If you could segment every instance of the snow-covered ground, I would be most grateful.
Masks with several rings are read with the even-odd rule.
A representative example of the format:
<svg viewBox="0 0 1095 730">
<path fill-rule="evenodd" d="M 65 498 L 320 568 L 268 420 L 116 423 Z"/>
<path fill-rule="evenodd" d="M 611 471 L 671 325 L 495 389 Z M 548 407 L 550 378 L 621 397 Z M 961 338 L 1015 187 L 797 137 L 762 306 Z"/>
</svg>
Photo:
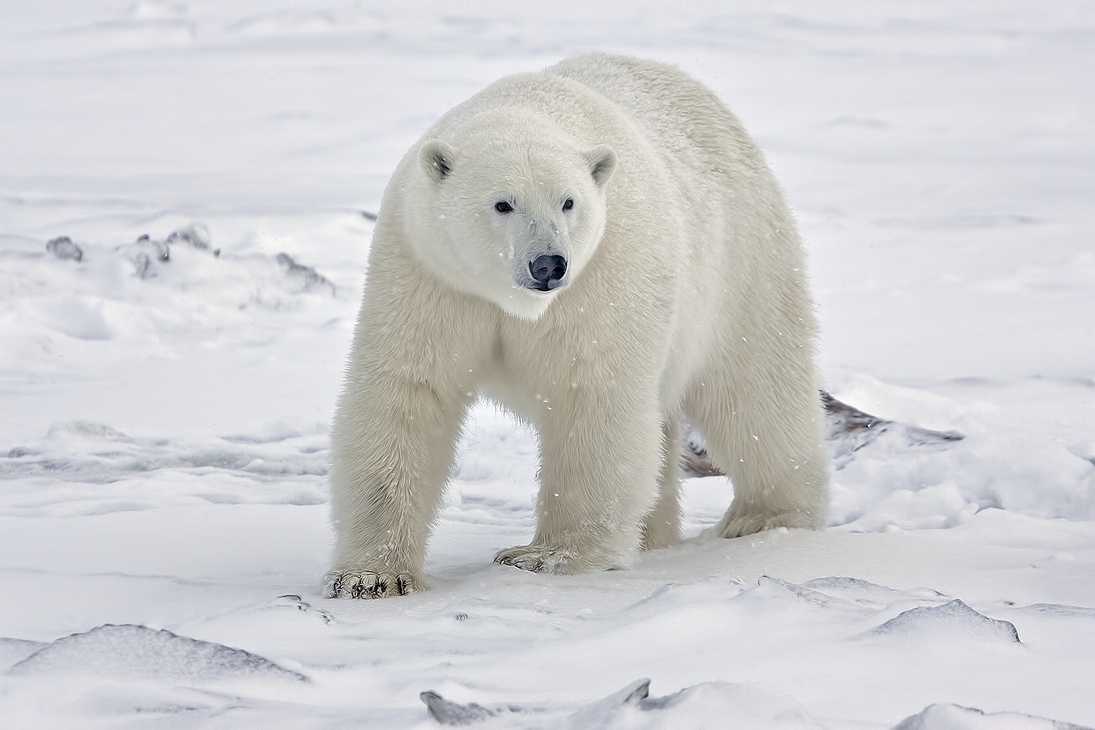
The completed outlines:
<svg viewBox="0 0 1095 730">
<path fill-rule="evenodd" d="M 1089 2 L 514 3 L 13 0 L 0 15 L 0 727 L 229 726 L 436 727 L 418 694 L 429 689 L 439 717 L 518 727 L 806 727 L 903 728 L 1029 728 L 1095 724 L 1095 13 Z M 388 601 L 327 601 L 317 593 L 332 541 L 326 504 L 327 434 L 360 294 L 374 213 L 394 163 L 436 116 L 496 78 L 592 49 L 674 61 L 713 87 L 759 140 L 800 218 L 824 332 L 822 364 L 828 389 L 847 403 L 904 425 L 963 432 L 963 441 L 924 445 L 896 427 L 854 453 L 836 444 L 831 528 L 822 534 L 779 531 L 728 541 L 705 536 L 733 494 L 724 478 L 691 479 L 685 487 L 686 544 L 642 556 L 633 570 L 572 577 L 541 576 L 490 564 L 493 554 L 532 535 L 536 438 L 487 404 L 476 409 L 428 556 L 433 591 Z"/>
</svg>

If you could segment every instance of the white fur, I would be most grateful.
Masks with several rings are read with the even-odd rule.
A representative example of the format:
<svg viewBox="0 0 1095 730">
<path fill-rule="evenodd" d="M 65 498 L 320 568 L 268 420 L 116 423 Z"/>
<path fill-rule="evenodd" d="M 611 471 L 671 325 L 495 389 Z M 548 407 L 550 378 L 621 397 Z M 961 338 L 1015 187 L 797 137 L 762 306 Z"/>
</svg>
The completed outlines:
<svg viewBox="0 0 1095 730">
<path fill-rule="evenodd" d="M 628 58 L 594 55 L 566 61 L 544 72 L 503 78 L 441 118 L 399 164 L 384 197 L 372 244 L 366 289 L 332 437 L 332 508 L 337 542 L 327 595 L 375 597 L 422 589 L 425 547 L 467 409 L 480 392 L 496 399 L 538 428 L 542 445 L 537 529 L 532 544 L 499 553 L 498 561 L 531 570 L 570 573 L 623 565 L 641 548 L 665 547 L 679 541 L 677 461 L 682 417 L 701 430 L 713 460 L 732 477 L 736 497 L 717 529 L 728 538 L 779 526 L 821 529 L 826 519 L 828 476 L 814 356 L 815 324 L 801 245 L 793 219 L 762 156 L 735 118 L 708 89 L 673 67 Z M 567 274 L 548 291 L 532 291 L 529 263 L 541 254 L 565 257 Z"/>
</svg>

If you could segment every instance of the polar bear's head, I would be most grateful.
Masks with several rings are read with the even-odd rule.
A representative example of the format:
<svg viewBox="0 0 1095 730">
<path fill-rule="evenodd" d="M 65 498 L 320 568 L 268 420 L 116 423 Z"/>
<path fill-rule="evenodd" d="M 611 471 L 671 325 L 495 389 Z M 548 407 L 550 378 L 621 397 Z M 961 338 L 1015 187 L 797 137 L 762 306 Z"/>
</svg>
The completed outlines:
<svg viewBox="0 0 1095 730">
<path fill-rule="evenodd" d="M 540 318 L 556 295 L 571 284 L 592 257 L 604 233 L 606 221 L 605 187 L 616 166 L 616 154 L 609 146 L 578 147 L 556 128 L 518 117 L 503 117 L 451 142 L 436 137 L 419 146 L 416 178 L 404 195 L 405 229 L 419 261 L 454 288 L 486 298 L 514 316 L 530 320 Z"/>
</svg>

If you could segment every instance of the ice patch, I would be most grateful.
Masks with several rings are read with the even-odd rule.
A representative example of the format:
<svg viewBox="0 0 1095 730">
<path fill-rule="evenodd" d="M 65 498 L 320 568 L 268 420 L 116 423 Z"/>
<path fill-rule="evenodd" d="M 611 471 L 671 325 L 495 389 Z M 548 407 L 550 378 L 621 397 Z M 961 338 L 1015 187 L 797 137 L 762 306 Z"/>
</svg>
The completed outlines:
<svg viewBox="0 0 1095 730">
<path fill-rule="evenodd" d="M 0 491 L 0 514 L 88 515 L 148 508 L 158 499 L 165 498 L 174 503 L 193 498 L 216 504 L 252 503 L 310 505 L 323 503 L 328 496 L 324 479 L 328 468 L 326 432 L 280 432 L 278 440 L 218 438 L 174 441 L 131 437 L 105 424 L 83 420 L 53 424 L 45 438 L 12 447 L 5 454 L 0 453 L 0 480 L 23 480 L 38 484 L 34 489 Z M 179 480 L 180 471 L 190 477 Z"/>
<path fill-rule="evenodd" d="M 824 728 L 796 703 L 757 685 L 720 682 L 705 682 L 659 698 L 649 698 L 650 679 L 642 679 L 607 697 L 574 710 L 565 706 L 506 704 L 483 706 L 476 703 L 460 704 L 445 699 L 436 692 L 428 691 L 420 695 L 430 714 L 439 724 L 451 726 L 471 725 L 494 719 L 507 720 L 507 725 L 520 722 L 523 716 L 536 727 L 565 729 L 596 728 L 706 727 L 716 717 L 720 727 L 739 727 L 760 730 L 775 729 Z"/>
<path fill-rule="evenodd" d="M 243 471 L 257 475 L 326 475 L 327 461 L 324 435 L 307 436 L 299 433 L 280 441 L 270 442 L 217 439 L 203 443 L 178 443 L 161 440 L 132 438 L 104 424 L 84 421 L 75 421 L 51 426 L 45 439 L 9 449 L 6 457 L 0 455 L 0 477 L 12 478 L 47 473 L 55 477 L 75 481 L 110 482 L 125 478 L 131 473 L 175 468 Z"/>
<path fill-rule="evenodd" d="M 954 704 L 934 704 L 915 715 L 908 717 L 893 728 L 893 730 L 1090 730 L 1090 728 L 1020 713 L 1006 712 L 986 713 L 980 709 L 965 707 Z"/>
<path fill-rule="evenodd" d="M 274 678 L 308 681 L 304 675 L 281 667 L 262 657 L 243 650 L 180 636 L 166 630 L 156 630 L 140 625 L 114 625 L 106 624 L 85 633 L 75 634 L 56 640 L 13 666 L 10 674 L 28 676 L 64 674 L 86 674 L 124 679 L 151 679 L 196 682 L 204 682 L 237 678 Z"/>
<path fill-rule="evenodd" d="M 832 576 L 805 581 L 801 587 L 850 602 L 858 606 L 875 610 L 883 610 L 895 603 L 913 601 L 931 601 L 945 598 L 944 594 L 934 590 L 925 588 L 902 591 L 855 578 Z"/>
<path fill-rule="evenodd" d="M 1050 603 L 1037 603 L 1017 609 L 1021 611 L 1057 617 L 1066 617 L 1095 618 L 1095 608 L 1065 605 Z"/>
<path fill-rule="evenodd" d="M 660 612 L 678 609 L 692 609 L 699 604 L 709 602 L 721 602 L 735 598 L 743 592 L 744 585 L 740 580 L 732 576 L 716 576 L 707 578 L 689 584 L 670 583 L 657 588 L 647 596 L 630 606 L 628 610 L 651 607 Z"/>
<path fill-rule="evenodd" d="M 765 575 L 760 578 L 756 588 L 742 595 L 753 601 L 766 602 L 773 599 L 780 600 L 789 598 L 824 608 L 831 606 L 834 602 L 831 597 L 822 592 L 777 578 Z"/>
</svg>

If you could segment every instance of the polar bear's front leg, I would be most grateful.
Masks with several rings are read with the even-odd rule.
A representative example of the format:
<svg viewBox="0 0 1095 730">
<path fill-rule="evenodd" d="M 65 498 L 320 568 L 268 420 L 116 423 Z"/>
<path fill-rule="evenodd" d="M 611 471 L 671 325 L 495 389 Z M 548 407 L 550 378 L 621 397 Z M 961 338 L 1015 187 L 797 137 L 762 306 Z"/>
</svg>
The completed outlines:
<svg viewBox="0 0 1095 730">
<path fill-rule="evenodd" d="M 324 580 L 327 597 L 372 598 L 406 594 L 424 589 L 423 568 L 429 529 L 454 457 L 455 444 L 467 405 L 466 399 L 444 396 L 427 383 L 372 373 L 358 387 L 348 388 L 341 399 L 332 436 L 332 515 L 337 538 L 333 567 Z"/>
<path fill-rule="evenodd" d="M 564 402 L 556 401 L 541 423 L 541 463 L 536 532 L 533 543 L 497 553 L 496 562 L 536 572 L 570 574 L 626 565 L 638 550 L 642 539 L 641 522 L 657 499 L 657 479 L 662 461 L 662 430 L 654 398 L 633 400 L 653 406 L 648 410 L 620 406 L 618 397 L 603 397 L 579 391 Z"/>
</svg>

